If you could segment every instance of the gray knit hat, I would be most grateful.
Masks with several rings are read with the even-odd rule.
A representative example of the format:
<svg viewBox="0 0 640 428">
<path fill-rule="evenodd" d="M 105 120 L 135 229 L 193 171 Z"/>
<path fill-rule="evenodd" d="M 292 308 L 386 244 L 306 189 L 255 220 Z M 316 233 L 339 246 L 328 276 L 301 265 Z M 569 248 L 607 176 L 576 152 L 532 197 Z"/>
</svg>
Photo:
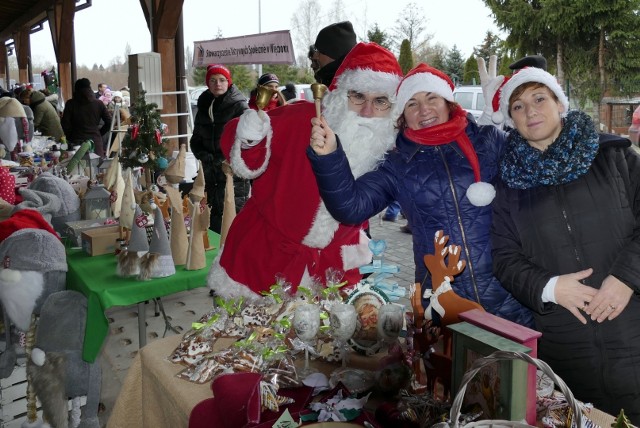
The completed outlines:
<svg viewBox="0 0 640 428">
<path fill-rule="evenodd" d="M 67 272 L 68 268 L 66 261 L 66 255 L 64 246 L 58 237 L 44 229 L 26 228 L 24 229 L 18 229 L 0 243 L 0 260 L 3 260 L 5 256 L 10 256 L 10 268 L 15 270 L 26 271 L 36 271 L 44 273 L 52 271 L 62 271 Z"/>
<path fill-rule="evenodd" d="M 32 182 L 28 189 L 41 191 L 54 194 L 60 199 L 61 205 L 58 212 L 52 213 L 51 222 L 55 230 L 62 235 L 65 231 L 67 222 L 80 220 L 81 216 L 80 209 L 80 199 L 71 185 L 64 179 L 53 175 L 49 173 L 43 173 Z"/>
<path fill-rule="evenodd" d="M 21 188 L 19 191 L 24 200 L 14 207 L 14 212 L 24 209 L 33 209 L 39 211 L 46 220 L 50 223 L 52 223 L 52 219 L 61 209 L 61 202 L 59 197 L 52 193 L 26 188 Z M 61 231 L 55 230 L 59 233 Z"/>
<path fill-rule="evenodd" d="M 136 207 L 133 223 L 131 226 L 131 236 L 128 245 L 128 251 L 141 252 L 145 252 L 149 251 L 149 245 L 146 232 L 146 225 L 141 224 L 140 221 L 145 215 L 138 204 Z"/>
</svg>

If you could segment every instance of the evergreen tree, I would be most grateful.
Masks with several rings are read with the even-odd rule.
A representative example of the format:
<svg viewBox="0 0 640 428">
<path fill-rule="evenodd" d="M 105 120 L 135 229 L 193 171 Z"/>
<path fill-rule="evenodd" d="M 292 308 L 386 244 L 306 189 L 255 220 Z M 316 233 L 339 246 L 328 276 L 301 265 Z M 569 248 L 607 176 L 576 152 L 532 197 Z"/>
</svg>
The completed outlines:
<svg viewBox="0 0 640 428">
<path fill-rule="evenodd" d="M 192 78 L 195 86 L 205 85 L 204 81 L 206 77 L 206 67 L 194 67 L 192 73 Z"/>
<path fill-rule="evenodd" d="M 461 53 L 458 49 L 456 45 L 454 45 L 447 55 L 445 61 L 445 67 L 443 71 L 448 74 L 453 81 L 455 86 L 462 81 L 463 76 L 464 72 L 464 61 Z"/>
<path fill-rule="evenodd" d="M 510 76 L 513 72 L 508 66 L 514 62 L 516 62 L 514 58 L 505 54 L 502 55 L 502 56 L 498 58 L 498 64 L 497 75 Z"/>
<path fill-rule="evenodd" d="M 227 67 L 231 73 L 234 85 L 242 92 L 246 95 L 255 87 L 255 80 L 253 79 L 249 70 L 246 65 L 228 65 Z"/>
<path fill-rule="evenodd" d="M 385 48 L 390 50 L 392 41 L 388 35 L 383 31 L 379 27 L 377 23 L 375 23 L 372 29 L 367 32 L 367 37 L 369 42 L 373 42 Z"/>
<path fill-rule="evenodd" d="M 465 63 L 463 76 L 462 83 L 466 85 L 476 85 L 480 84 L 479 73 L 478 71 L 477 58 L 472 54 Z"/>
<path fill-rule="evenodd" d="M 474 52 L 475 57 L 479 57 L 484 58 L 487 63 L 491 55 L 496 55 L 500 58 L 502 51 L 502 40 L 490 30 L 486 32 L 485 37 L 481 45 L 474 48 Z"/>
<path fill-rule="evenodd" d="M 167 163 L 166 155 L 167 150 L 162 140 L 163 130 L 160 116 L 156 103 L 147 103 L 145 90 L 141 90 L 131 109 L 131 125 L 122 142 L 120 161 L 124 169 L 129 168 L 143 167 L 145 172 L 146 184 L 152 183 L 153 171 L 164 169 Z"/>
<path fill-rule="evenodd" d="M 402 71 L 404 75 L 414 67 L 413 56 L 411 51 L 411 47 L 409 39 L 404 39 L 401 44 L 399 57 L 398 61 Z"/>
</svg>

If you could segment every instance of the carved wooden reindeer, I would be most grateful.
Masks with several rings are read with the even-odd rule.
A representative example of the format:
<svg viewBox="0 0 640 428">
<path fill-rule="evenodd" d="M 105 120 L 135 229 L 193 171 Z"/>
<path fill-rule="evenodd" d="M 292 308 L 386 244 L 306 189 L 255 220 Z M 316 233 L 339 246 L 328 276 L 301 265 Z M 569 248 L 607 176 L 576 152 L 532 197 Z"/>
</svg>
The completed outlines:
<svg viewBox="0 0 640 428">
<path fill-rule="evenodd" d="M 462 272 L 466 266 L 466 261 L 460 260 L 461 248 L 458 244 L 446 246 L 449 238 L 441 230 L 435 233 L 434 242 L 434 254 L 428 254 L 424 256 L 425 265 L 431 274 L 432 284 L 432 289 L 426 291 L 424 297 L 430 297 L 430 304 L 425 314 L 425 318 L 430 319 L 432 314 L 427 311 L 434 310 L 440 315 L 442 327 L 461 321 L 458 314 L 473 309 L 484 310 L 479 303 L 463 298 L 456 294 L 451 285 L 454 280 L 454 276 Z"/>
<path fill-rule="evenodd" d="M 424 256 L 425 265 L 431 274 L 432 288 L 423 295 L 420 284 L 416 283 L 411 300 L 413 308 L 416 332 L 414 336 L 414 342 L 417 353 L 422 354 L 428 379 L 427 384 L 430 391 L 434 392 L 435 381 L 439 378 L 444 386 L 446 396 L 450 387 L 451 379 L 451 334 L 445 331 L 443 335 L 443 353 L 434 352 L 432 347 L 438 340 L 440 336 L 438 327 L 431 327 L 432 311 L 436 311 L 440 317 L 442 327 L 455 323 L 460 322 L 459 314 L 472 309 L 483 309 L 480 304 L 458 296 L 451 287 L 451 283 L 456 275 L 462 272 L 466 266 L 466 262 L 460 259 L 460 245 L 447 245 L 449 237 L 440 230 L 434 236 L 434 254 L 429 254 Z M 430 304 L 426 311 L 422 306 L 422 297 L 430 297 Z M 417 368 L 414 364 L 415 374 L 421 373 L 418 359 Z"/>
</svg>

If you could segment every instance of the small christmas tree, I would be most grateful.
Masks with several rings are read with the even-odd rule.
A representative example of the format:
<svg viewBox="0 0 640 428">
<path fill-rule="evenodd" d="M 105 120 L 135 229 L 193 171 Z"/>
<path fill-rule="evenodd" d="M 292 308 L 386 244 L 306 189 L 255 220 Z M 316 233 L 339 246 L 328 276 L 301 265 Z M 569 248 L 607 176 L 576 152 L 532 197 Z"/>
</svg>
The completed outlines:
<svg viewBox="0 0 640 428">
<path fill-rule="evenodd" d="M 617 417 L 614 423 L 610 425 L 614 428 L 629 428 L 633 427 L 633 426 L 628 418 L 624 413 L 624 409 L 621 409 L 620 413 Z"/>
<path fill-rule="evenodd" d="M 146 103 L 145 90 L 140 90 L 138 97 L 131 109 L 132 115 L 131 119 L 132 123 L 122 142 L 120 161 L 124 168 L 133 168 L 140 167 L 144 168 L 147 187 L 153 183 L 154 171 L 161 169 L 166 166 L 167 162 L 165 157 L 167 150 L 162 141 L 163 129 L 159 112 L 155 103 Z"/>
</svg>

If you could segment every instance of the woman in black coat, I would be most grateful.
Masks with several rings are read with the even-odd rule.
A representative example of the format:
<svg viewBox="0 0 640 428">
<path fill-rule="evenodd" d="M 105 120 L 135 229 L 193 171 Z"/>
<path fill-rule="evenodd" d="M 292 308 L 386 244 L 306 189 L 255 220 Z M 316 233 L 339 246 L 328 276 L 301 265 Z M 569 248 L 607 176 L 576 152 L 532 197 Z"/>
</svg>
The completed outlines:
<svg viewBox="0 0 640 428">
<path fill-rule="evenodd" d="M 92 140 L 94 144 L 94 152 L 102 157 L 106 156 L 102 139 L 102 135 L 108 132 L 111 124 L 111 115 L 102 101 L 96 99 L 92 90 L 90 81 L 84 77 L 75 81 L 73 97 L 66 102 L 61 122 L 63 131 L 70 146 L 79 145 L 88 140 Z"/>
<path fill-rule="evenodd" d="M 526 68 L 513 75 L 501 90 L 500 113 L 514 129 L 509 135 L 506 151 L 500 166 L 501 179 L 494 204 L 492 236 L 494 272 L 505 288 L 534 312 L 537 329 L 543 333 L 539 343 L 539 354 L 568 385 L 576 397 L 614 415 L 622 408 L 636 426 L 640 423 L 640 157 L 625 138 L 598 135 L 591 119 L 584 112 L 568 110 L 568 100 L 554 77 L 542 69 Z"/>
<path fill-rule="evenodd" d="M 243 111 L 249 108 L 245 97 L 232 83 L 231 75 L 228 69 L 221 65 L 209 65 L 205 81 L 209 89 L 203 92 L 198 99 L 197 105 L 198 109 L 194 123 L 194 130 L 190 144 L 195 157 L 202 162 L 208 203 L 211 208 L 210 229 L 220 234 L 224 200 L 226 179 L 222 169 L 222 164 L 224 157 L 220 149 L 220 137 L 226 123 L 232 119 L 241 115 Z M 236 207 L 237 212 L 241 209 L 249 194 L 249 181 L 234 177 L 234 184 Z"/>
</svg>

